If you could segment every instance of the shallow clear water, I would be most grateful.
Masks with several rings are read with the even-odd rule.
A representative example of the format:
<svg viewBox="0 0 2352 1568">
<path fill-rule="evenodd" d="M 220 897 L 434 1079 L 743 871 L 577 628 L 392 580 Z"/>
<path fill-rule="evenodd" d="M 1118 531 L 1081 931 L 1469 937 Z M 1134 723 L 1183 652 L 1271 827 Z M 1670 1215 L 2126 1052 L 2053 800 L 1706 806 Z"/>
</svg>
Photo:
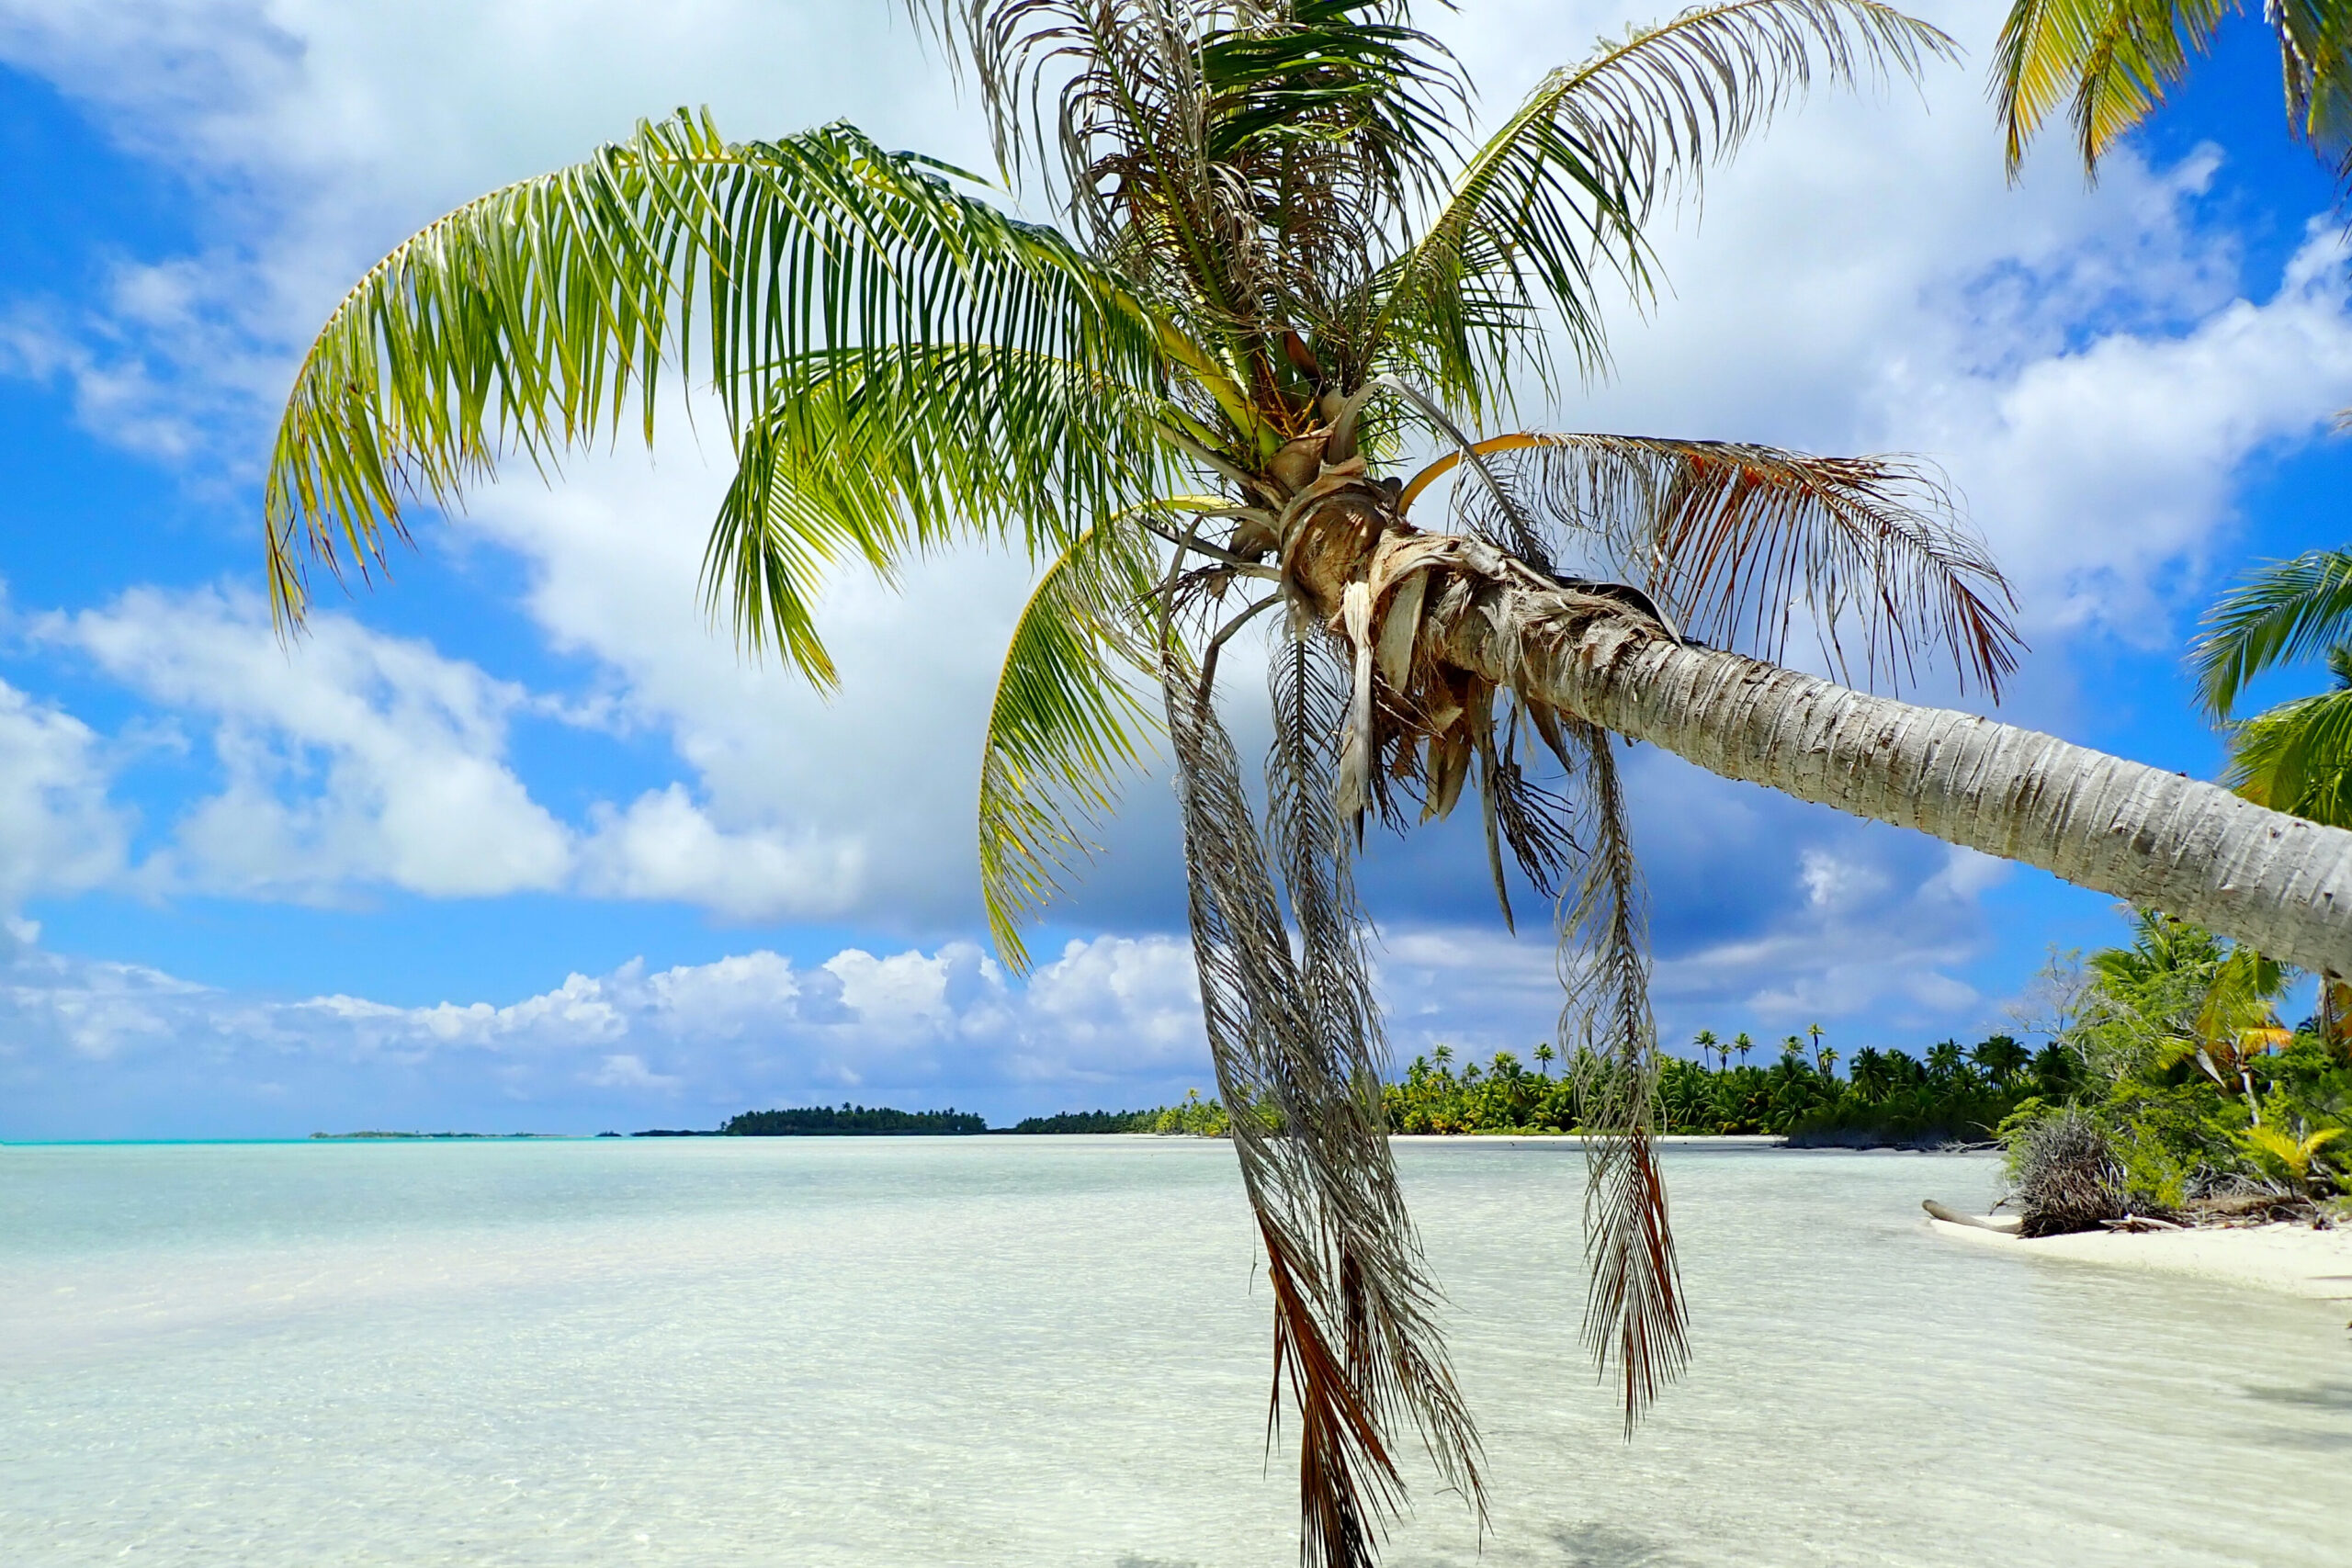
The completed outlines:
<svg viewBox="0 0 2352 1568">
<path fill-rule="evenodd" d="M 989 1138 L 0 1148 L 0 1562 L 285 1564 L 1284 1564 L 1295 1562 L 1293 1479 L 1261 1453 L 1270 1327 L 1228 1149 L 1183 1140 Z M 2352 1538 L 2352 1342 L 2342 1306 L 1956 1246 L 1926 1234 L 1917 1201 L 1984 1201 L 1994 1173 L 1984 1159 L 1676 1147 L 1668 1156 L 1697 1328 L 1695 1368 L 1631 1447 L 1577 1352 L 1579 1159 L 1572 1147 L 1402 1146 L 1407 1188 L 1453 1302 L 1453 1348 L 1487 1443 L 1494 1518 L 1482 1553 L 1463 1508 L 1424 1483 L 1386 1558 L 1398 1565 L 1986 1564 L 2344 1564 Z"/>
</svg>

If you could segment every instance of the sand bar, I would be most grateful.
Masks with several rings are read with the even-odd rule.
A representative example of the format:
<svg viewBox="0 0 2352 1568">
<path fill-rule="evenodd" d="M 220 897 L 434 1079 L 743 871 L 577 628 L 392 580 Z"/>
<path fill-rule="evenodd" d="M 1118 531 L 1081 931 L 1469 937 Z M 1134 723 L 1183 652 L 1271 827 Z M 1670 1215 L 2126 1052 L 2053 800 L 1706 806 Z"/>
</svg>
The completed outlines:
<svg viewBox="0 0 2352 1568">
<path fill-rule="evenodd" d="M 2128 1234 L 2109 1232 L 2085 1233 L 2026 1240 L 2000 1232 L 1922 1216 L 1921 1223 L 1951 1240 L 2015 1256 L 2046 1257 L 2100 1265 L 2187 1274 L 2315 1299 L 2352 1301 L 2352 1227 L 2318 1231 L 2306 1224 L 2281 1224 Z"/>
</svg>

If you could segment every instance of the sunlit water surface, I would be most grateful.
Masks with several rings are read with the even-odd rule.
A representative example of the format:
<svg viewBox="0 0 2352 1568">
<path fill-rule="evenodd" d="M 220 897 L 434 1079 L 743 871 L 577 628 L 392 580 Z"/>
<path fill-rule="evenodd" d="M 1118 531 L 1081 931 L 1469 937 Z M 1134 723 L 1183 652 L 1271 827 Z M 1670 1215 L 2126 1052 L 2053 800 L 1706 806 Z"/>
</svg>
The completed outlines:
<svg viewBox="0 0 2352 1568">
<path fill-rule="evenodd" d="M 1261 1453 L 1271 1330 L 1228 1148 L 1184 1140 L 989 1138 L 0 1148 L 0 1560 L 9 1563 L 1055 1565 L 1286 1564 L 1296 1562 L 1290 1461 Z M 1421 1479 L 1386 1561 L 1470 1565 L 2327 1564 L 2352 1562 L 2352 1343 L 2342 1306 L 1953 1246 L 1924 1231 L 1917 1201 L 1985 1201 L 1995 1169 L 1980 1158 L 1673 1148 L 1668 1160 L 1696 1328 L 1694 1367 L 1630 1447 L 1578 1350 L 1580 1158 L 1571 1147 L 1403 1146 L 1406 1186 L 1452 1304 L 1453 1348 L 1487 1442 L 1492 1514 L 1483 1552 L 1464 1509 Z"/>
</svg>

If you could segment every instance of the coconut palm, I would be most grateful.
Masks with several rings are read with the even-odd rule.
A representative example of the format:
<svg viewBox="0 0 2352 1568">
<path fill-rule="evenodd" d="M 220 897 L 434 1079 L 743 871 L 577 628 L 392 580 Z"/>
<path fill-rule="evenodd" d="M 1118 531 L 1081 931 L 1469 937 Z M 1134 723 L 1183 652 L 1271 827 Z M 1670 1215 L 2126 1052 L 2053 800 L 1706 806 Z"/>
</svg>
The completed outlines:
<svg viewBox="0 0 2352 1568">
<path fill-rule="evenodd" d="M 1883 1053 L 1875 1047 L 1864 1047 L 1855 1053 L 1850 1063 L 1850 1080 L 1857 1093 L 1869 1101 L 1883 1100 L 1894 1087 L 1891 1065 Z"/>
<path fill-rule="evenodd" d="M 2352 835 L 2288 820 L 2214 788 L 1979 718 L 1872 695 L 1774 663 L 1793 635 L 1848 679 L 1898 684 L 1938 658 L 1989 694 L 2015 665 L 2006 587 L 1926 475 L 1896 458 L 1823 458 L 1743 444 L 1510 428 L 1513 390 L 1604 367 L 1603 295 L 1654 282 L 1645 221 L 1812 80 L 1917 72 L 1950 41 L 1874 0 L 1733 0 L 1627 36 L 1549 75 L 1490 132 L 1469 135 L 1469 84 L 1399 0 L 938 0 L 921 8 L 978 86 L 1004 176 L 1053 196 L 1061 227 L 1016 220 L 980 179 L 841 126 L 742 142 L 683 112 L 572 167 L 497 190 L 433 223 L 374 267 L 334 311 L 298 372 L 270 466 L 266 499 L 274 603 L 299 626 L 313 565 L 373 571 L 418 504 L 449 505 L 516 455 L 547 471 L 572 446 L 652 431 L 662 375 L 707 389 L 739 460 L 705 559 L 708 596 L 749 648 L 833 681 L 815 608 L 826 570 L 856 564 L 883 575 L 957 541 L 1009 542 L 1040 565 L 997 682 L 979 769 L 979 863 L 993 934 L 1017 967 L 1021 925 L 1087 857 L 1094 826 L 1157 735 L 1173 761 L 1209 1052 L 1241 1171 L 1269 1264 L 1279 1382 L 1299 1420 L 1305 1551 L 1329 1563 L 1363 1562 L 1402 1488 L 1398 1439 L 1412 1426 L 1449 1484 L 1481 1498 L 1477 1440 L 1434 1325 L 1437 1296 L 1394 1179 L 1376 1084 L 1386 1058 L 1351 868 L 1370 818 L 1400 829 L 1477 802 L 1487 868 L 1509 919 L 1508 863 L 1562 906 L 1566 1012 L 1591 1153 L 1589 1345 L 1620 1382 L 1630 1423 L 1685 1355 L 1683 1305 L 1650 1133 L 1657 1062 L 1640 899 L 1613 737 L 1649 740 L 1719 772 L 2039 865 L 2316 964 L 2352 948 Z M 1227 651 L 1248 626 L 1266 630 L 1273 733 L 1262 810 L 1252 806 L 1216 686 Z"/>
<path fill-rule="evenodd" d="M 1933 1081 L 1947 1085 L 1956 1080 L 1963 1069 L 1963 1051 L 1956 1040 L 1946 1040 L 1929 1048 L 1925 1056 L 1925 1067 Z"/>
<path fill-rule="evenodd" d="M 1735 1036 L 1731 1047 L 1737 1053 L 1744 1066 L 1755 1046 L 1755 1043 L 1749 1034 L 1744 1031 Z"/>
<path fill-rule="evenodd" d="M 1548 1078 L 1548 1071 L 1551 1062 L 1555 1059 L 1556 1053 L 1549 1042 L 1541 1042 L 1534 1046 L 1532 1055 L 1538 1065 L 1539 1076 Z"/>
<path fill-rule="evenodd" d="M 1702 1062 L 1713 1060 L 1722 1054 L 1724 1049 L 1713 1030 L 1701 1030 L 1694 1034 L 1692 1043 L 1700 1050 Z"/>
<path fill-rule="evenodd" d="M 1996 46 L 1992 76 L 1994 95 L 2006 133 L 2007 167 L 2014 179 L 2031 137 L 2048 116 L 2064 103 L 2086 175 L 2095 175 L 2098 159 L 2147 117 L 2186 74 L 2191 55 L 2207 52 L 2223 18 L 2247 9 L 2243 0 L 2013 0 Z M 2352 174 L 2352 5 L 2346 0 L 2265 0 L 2261 17 L 2277 33 L 2290 130 Z"/>
<path fill-rule="evenodd" d="M 1974 1064 L 1988 1076 L 1996 1085 L 2006 1088 L 2014 1077 L 2024 1071 L 2032 1060 L 2031 1053 L 2011 1036 L 1996 1034 L 1979 1043 L 1971 1053 Z"/>
<path fill-rule="evenodd" d="M 2225 728 L 2232 754 L 2223 782 L 2248 800 L 2315 821 L 2352 829 L 2352 551 L 2330 548 L 2268 564 L 2220 599 L 2209 612 L 2189 659 L 2207 716 Z M 2249 682 L 2267 671 L 2316 658 L 2324 662 L 2332 680 L 2329 690 L 2285 701 L 2242 720 L 2235 712 Z M 2339 966 L 2320 987 L 2322 1033 L 2344 1043 L 2352 1010 L 2352 984 Z"/>
<path fill-rule="evenodd" d="M 2208 613 L 2189 658 L 2208 716 L 2229 728 L 2232 757 L 2227 781 L 2245 797 L 2272 807 L 2340 827 L 2352 827 L 2352 551 L 2330 548 L 2268 564 L 2222 597 Z M 2249 682 L 2269 670 L 2315 658 L 2323 660 L 2334 682 L 2330 691 L 2286 702 L 2242 721 L 2235 712 Z"/>
</svg>

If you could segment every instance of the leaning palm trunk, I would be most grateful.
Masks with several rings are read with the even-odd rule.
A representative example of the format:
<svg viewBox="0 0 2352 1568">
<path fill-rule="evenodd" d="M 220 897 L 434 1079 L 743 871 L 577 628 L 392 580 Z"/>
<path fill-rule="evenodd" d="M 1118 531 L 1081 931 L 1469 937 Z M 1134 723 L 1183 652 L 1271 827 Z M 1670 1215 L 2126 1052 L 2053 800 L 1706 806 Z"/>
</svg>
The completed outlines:
<svg viewBox="0 0 2352 1568">
<path fill-rule="evenodd" d="M 2352 833 L 2258 807 L 2218 786 L 1976 716 L 1862 694 L 1811 674 L 1685 642 L 1625 613 L 1623 606 L 1503 571 L 1489 579 L 1476 606 L 1430 628 L 1449 660 L 1484 678 L 1626 738 L 1648 741 L 1720 774 L 2050 871 L 2070 882 L 2192 920 L 2314 973 L 2352 975 Z"/>
</svg>

